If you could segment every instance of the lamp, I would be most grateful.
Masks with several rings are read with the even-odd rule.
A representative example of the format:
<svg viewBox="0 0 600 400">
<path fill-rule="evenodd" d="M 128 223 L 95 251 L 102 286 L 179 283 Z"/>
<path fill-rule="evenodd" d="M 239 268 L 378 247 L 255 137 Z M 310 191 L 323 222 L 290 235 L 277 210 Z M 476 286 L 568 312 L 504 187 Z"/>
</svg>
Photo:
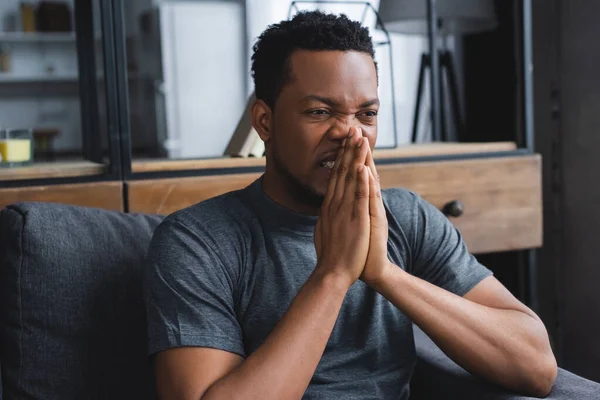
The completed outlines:
<svg viewBox="0 0 600 400">
<path fill-rule="evenodd" d="M 497 25 L 493 0 L 438 0 L 436 10 L 438 24 L 437 29 L 441 36 L 481 32 L 494 29 Z M 380 0 L 379 13 L 388 31 L 409 34 L 417 34 L 426 35 L 428 31 L 427 20 L 427 2 L 423 0 Z"/>
<path fill-rule="evenodd" d="M 381 0 L 379 8 L 379 14 L 388 31 L 406 34 L 430 35 L 430 54 L 422 54 L 417 97 L 414 116 L 412 141 L 417 142 L 417 129 L 424 78 L 426 68 L 432 68 L 432 87 L 438 87 L 440 99 L 444 97 L 444 86 L 438 71 L 445 72 L 449 87 L 450 104 L 453 109 L 455 126 L 459 137 L 463 129 L 458 100 L 458 93 L 453 60 L 450 52 L 446 50 L 437 50 L 437 37 L 436 32 L 443 36 L 482 32 L 494 29 L 497 25 L 493 0 Z M 442 140 L 448 140 L 443 124 L 433 124 L 441 129 L 439 133 L 434 131 L 434 135 L 439 135 Z M 443 101 L 436 99 L 434 94 L 432 98 L 434 112 L 436 108 L 435 101 L 439 102 L 440 115 L 442 120 L 444 115 Z M 433 27 L 429 25 L 430 18 L 436 22 Z"/>
</svg>

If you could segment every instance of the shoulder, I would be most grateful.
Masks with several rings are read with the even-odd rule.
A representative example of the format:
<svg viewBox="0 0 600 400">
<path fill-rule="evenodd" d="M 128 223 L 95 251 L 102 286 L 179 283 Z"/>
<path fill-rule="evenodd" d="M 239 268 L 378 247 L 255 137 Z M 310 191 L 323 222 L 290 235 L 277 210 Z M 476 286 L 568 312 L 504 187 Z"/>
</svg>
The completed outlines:
<svg viewBox="0 0 600 400">
<path fill-rule="evenodd" d="M 216 251 L 220 249 L 224 252 L 242 246 L 250 234 L 250 227 L 255 225 L 256 217 L 245 198 L 245 189 L 224 194 L 201 202 L 175 212 L 164 219 L 155 232 L 154 241 L 166 241 L 175 240 L 177 236 L 184 235 L 196 242 L 203 242 L 209 247 Z"/>
<path fill-rule="evenodd" d="M 246 262 L 253 238 L 254 215 L 249 207 L 245 205 L 243 190 L 215 197 L 180 210 L 166 217 L 154 232 L 146 257 L 148 268 L 147 274 L 150 281 L 153 276 L 161 276 L 163 280 L 170 283 L 188 280 L 203 281 L 222 278 L 231 283 L 237 282 Z"/>
<path fill-rule="evenodd" d="M 397 217 L 404 217 L 410 219 L 443 216 L 443 214 L 432 204 L 413 191 L 401 188 L 382 189 L 382 198 L 387 210 Z"/>
<path fill-rule="evenodd" d="M 445 231 L 451 228 L 451 224 L 444 214 L 435 206 L 413 191 L 401 188 L 390 189 L 382 190 L 382 196 L 386 210 L 390 229 L 401 230 L 404 235 L 413 248 L 419 247 L 428 236 L 443 235 Z"/>
<path fill-rule="evenodd" d="M 391 188 L 382 190 L 382 199 L 388 212 L 398 218 L 404 219 L 405 218 L 412 219 L 424 201 L 419 195 L 412 191 L 402 188 Z"/>
</svg>

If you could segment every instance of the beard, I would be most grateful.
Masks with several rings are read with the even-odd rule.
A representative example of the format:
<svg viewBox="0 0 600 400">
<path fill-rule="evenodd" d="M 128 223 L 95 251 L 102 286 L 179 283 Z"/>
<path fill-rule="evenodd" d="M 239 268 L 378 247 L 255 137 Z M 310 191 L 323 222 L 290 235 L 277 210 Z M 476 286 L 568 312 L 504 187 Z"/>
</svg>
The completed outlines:
<svg viewBox="0 0 600 400">
<path fill-rule="evenodd" d="M 272 153 L 273 159 L 273 164 L 278 171 L 285 177 L 286 185 L 285 190 L 292 195 L 295 200 L 310 207 L 320 208 L 325 198 L 325 193 L 321 193 L 309 185 L 304 183 L 297 177 L 292 174 L 281 158 L 276 148 L 274 148 Z"/>
</svg>

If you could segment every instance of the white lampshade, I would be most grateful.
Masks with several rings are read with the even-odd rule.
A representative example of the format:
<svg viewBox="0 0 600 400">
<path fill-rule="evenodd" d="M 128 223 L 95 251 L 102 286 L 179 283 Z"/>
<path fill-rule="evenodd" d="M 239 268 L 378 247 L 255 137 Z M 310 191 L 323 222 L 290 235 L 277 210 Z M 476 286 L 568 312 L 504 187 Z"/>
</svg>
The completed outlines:
<svg viewBox="0 0 600 400">
<path fill-rule="evenodd" d="M 438 31 L 440 35 L 445 35 L 473 33 L 494 29 L 497 24 L 493 0 L 438 0 L 436 10 L 438 22 Z M 388 31 L 409 34 L 427 34 L 427 0 L 381 0 L 379 8 L 379 14 Z"/>
</svg>

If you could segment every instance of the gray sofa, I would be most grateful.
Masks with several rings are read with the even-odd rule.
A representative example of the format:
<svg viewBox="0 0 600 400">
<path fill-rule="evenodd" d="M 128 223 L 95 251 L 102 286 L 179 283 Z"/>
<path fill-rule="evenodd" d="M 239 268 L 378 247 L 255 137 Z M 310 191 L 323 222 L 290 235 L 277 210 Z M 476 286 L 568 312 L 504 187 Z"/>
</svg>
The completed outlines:
<svg viewBox="0 0 600 400">
<path fill-rule="evenodd" d="M 144 256 L 153 231 L 162 219 L 158 216 L 128 214 L 72 206 L 44 203 L 25 203 L 11 206 L 0 211 L 0 365 L 4 399 L 61 399 L 154 399 L 152 372 L 146 354 L 146 334 L 140 280 Z M 412 384 L 412 399 L 454 398 L 472 399 L 523 399 L 473 377 L 452 362 L 419 330 L 414 331 L 419 358 Z M 550 399 L 600 399 L 600 385 L 561 370 Z"/>
</svg>

